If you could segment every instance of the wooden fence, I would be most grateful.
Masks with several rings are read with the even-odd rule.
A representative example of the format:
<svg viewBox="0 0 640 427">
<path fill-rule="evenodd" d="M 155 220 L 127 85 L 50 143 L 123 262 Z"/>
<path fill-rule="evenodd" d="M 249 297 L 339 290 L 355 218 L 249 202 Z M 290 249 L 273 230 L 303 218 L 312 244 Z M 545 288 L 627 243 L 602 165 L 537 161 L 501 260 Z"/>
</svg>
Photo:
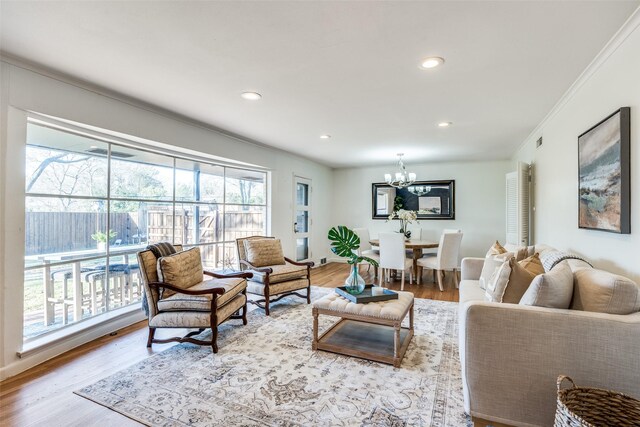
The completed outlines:
<svg viewBox="0 0 640 427">
<path fill-rule="evenodd" d="M 26 255 L 31 255 L 81 250 L 94 248 L 98 245 L 90 236 L 98 230 L 106 230 L 106 215 L 88 212 L 27 212 L 25 224 Z M 227 212 L 224 216 L 218 211 L 208 212 L 200 216 L 197 226 L 193 215 L 189 210 L 175 215 L 176 228 L 175 241 L 187 244 L 195 243 L 194 236 L 198 233 L 200 242 L 232 241 L 239 237 L 265 234 L 265 216 L 263 211 Z M 140 235 L 144 236 L 143 241 L 155 242 L 172 240 L 174 215 L 170 212 L 149 210 L 146 214 L 130 213 L 110 213 L 110 229 L 117 234 L 110 242 L 120 240 L 120 244 L 140 243 Z"/>
</svg>

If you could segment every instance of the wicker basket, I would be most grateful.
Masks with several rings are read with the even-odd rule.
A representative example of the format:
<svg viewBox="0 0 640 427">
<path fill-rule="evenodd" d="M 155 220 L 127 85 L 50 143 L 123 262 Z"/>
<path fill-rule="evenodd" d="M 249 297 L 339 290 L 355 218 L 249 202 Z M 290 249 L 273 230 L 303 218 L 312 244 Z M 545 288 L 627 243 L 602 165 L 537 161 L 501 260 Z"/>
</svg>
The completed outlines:
<svg viewBox="0 0 640 427">
<path fill-rule="evenodd" d="M 577 387 L 571 378 L 560 374 L 557 380 L 557 409 L 555 417 L 555 427 L 570 427 L 631 426 L 640 426 L 640 401 L 620 393 L 602 389 L 586 387 Z M 565 379 L 572 383 L 573 388 L 561 389 L 562 383 Z"/>
</svg>

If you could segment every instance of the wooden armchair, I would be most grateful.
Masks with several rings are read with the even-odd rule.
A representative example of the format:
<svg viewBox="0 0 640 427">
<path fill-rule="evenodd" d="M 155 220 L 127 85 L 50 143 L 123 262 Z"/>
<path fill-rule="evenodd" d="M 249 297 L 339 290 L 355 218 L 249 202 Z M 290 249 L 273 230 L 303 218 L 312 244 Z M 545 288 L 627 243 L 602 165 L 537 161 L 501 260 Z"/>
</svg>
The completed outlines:
<svg viewBox="0 0 640 427">
<path fill-rule="evenodd" d="M 266 316 L 270 314 L 270 303 L 275 302 L 287 296 L 293 295 L 306 299 L 308 304 L 310 303 L 310 271 L 314 264 L 313 262 L 297 262 L 283 256 L 281 242 L 273 237 L 259 236 L 252 236 L 236 239 L 240 269 L 244 271 L 249 271 L 254 275 L 247 283 L 247 291 L 252 294 L 263 296 L 265 298 L 250 302 L 265 310 Z M 306 289 L 306 296 L 294 291 Z"/>
<path fill-rule="evenodd" d="M 214 353 L 218 352 L 217 339 L 217 326 L 229 319 L 242 319 L 244 325 L 247 325 L 247 299 L 246 295 L 247 279 L 253 275 L 248 272 L 223 275 L 202 270 L 200 249 L 196 247 L 182 252 L 182 246 L 175 246 L 177 253 L 157 258 L 151 249 L 147 249 L 137 253 L 141 275 L 148 306 L 149 333 L 147 347 L 151 347 L 153 343 L 188 342 L 200 345 L 210 345 Z M 156 328 L 198 328 L 184 336 L 164 339 L 154 339 Z M 204 341 L 193 337 L 206 329 L 211 327 L 212 333 L 211 341 Z M 207 280 L 204 275 L 213 278 Z"/>
</svg>

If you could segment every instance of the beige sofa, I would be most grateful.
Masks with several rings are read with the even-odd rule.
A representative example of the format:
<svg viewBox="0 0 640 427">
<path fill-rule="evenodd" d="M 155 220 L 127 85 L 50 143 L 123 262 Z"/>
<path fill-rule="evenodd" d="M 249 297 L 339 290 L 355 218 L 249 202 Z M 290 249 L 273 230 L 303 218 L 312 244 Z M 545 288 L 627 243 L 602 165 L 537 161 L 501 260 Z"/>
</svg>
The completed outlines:
<svg viewBox="0 0 640 427">
<path fill-rule="evenodd" d="M 574 298 L 570 309 L 558 309 L 512 304 L 486 302 L 479 282 L 484 258 L 466 258 L 462 260 L 460 291 L 459 336 L 465 411 L 473 417 L 475 425 L 553 426 L 556 403 L 556 380 L 559 374 L 569 375 L 579 385 L 613 389 L 640 399 L 640 312 L 622 315 L 577 310 L 581 305 L 580 296 L 576 294 L 577 281 L 588 275 L 590 282 L 602 280 L 615 285 L 618 276 L 602 271 L 578 271 L 591 267 L 582 261 L 574 260 L 568 261 L 574 274 Z"/>
</svg>

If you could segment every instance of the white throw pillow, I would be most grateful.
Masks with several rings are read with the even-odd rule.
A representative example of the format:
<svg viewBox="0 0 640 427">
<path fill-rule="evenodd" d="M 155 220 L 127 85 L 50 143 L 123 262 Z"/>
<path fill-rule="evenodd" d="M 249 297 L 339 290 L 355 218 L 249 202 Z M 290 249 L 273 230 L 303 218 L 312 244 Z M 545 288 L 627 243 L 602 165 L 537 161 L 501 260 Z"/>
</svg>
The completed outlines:
<svg viewBox="0 0 640 427">
<path fill-rule="evenodd" d="M 498 268 L 500 268 L 504 262 L 508 260 L 515 255 L 510 252 L 494 255 L 488 255 L 485 259 L 482 270 L 481 275 L 479 279 L 479 284 L 481 289 L 486 290 L 489 282 L 491 278 Z"/>
<path fill-rule="evenodd" d="M 536 276 L 520 301 L 520 305 L 525 305 L 554 308 L 567 309 L 570 307 L 574 286 L 573 273 L 568 263 L 564 261 L 555 266 L 550 272 Z"/>
<path fill-rule="evenodd" d="M 485 294 L 486 300 L 493 302 L 502 302 L 504 294 L 508 284 L 511 271 L 509 260 L 503 262 L 501 266 L 495 271 L 488 283 Z"/>
</svg>

